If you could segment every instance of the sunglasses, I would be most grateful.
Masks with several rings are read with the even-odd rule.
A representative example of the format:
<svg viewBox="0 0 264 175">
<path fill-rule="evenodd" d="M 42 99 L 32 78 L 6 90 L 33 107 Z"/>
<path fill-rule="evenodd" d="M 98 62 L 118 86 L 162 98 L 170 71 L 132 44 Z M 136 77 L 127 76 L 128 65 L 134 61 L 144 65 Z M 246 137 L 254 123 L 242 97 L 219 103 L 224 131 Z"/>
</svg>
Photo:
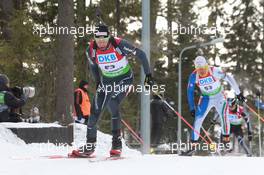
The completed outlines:
<svg viewBox="0 0 264 175">
<path fill-rule="evenodd" d="M 98 35 L 100 36 L 95 35 L 95 38 L 109 38 L 109 36 L 107 35 Z"/>
<path fill-rule="evenodd" d="M 108 42 L 109 38 L 109 36 L 98 36 L 96 37 L 95 38 L 96 43 L 97 42 L 101 41 L 102 43 L 102 41 L 107 42 Z"/>
<path fill-rule="evenodd" d="M 196 68 L 197 70 L 202 69 L 208 69 L 208 66 L 197 66 Z"/>
</svg>

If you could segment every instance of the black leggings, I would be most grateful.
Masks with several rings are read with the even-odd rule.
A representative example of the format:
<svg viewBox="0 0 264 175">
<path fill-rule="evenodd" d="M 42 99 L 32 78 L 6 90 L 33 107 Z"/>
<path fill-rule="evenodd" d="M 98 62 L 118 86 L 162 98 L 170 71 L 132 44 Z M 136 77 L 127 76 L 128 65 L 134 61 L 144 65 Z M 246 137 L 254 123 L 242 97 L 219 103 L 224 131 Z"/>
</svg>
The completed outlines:
<svg viewBox="0 0 264 175">
<path fill-rule="evenodd" d="M 241 136 L 239 137 L 243 137 L 242 125 L 234 125 L 230 124 L 231 129 L 230 127 L 230 133 L 233 133 L 236 137 Z"/>
<path fill-rule="evenodd" d="M 118 137 L 120 133 L 121 124 L 120 105 L 122 101 L 126 96 L 128 92 L 130 84 L 131 86 L 133 81 L 133 77 L 134 76 L 130 75 L 119 80 L 106 83 L 101 83 L 97 89 L 96 93 L 93 100 L 91 110 L 91 114 L 88 120 L 87 129 L 87 141 L 88 143 L 97 141 L 96 140 L 97 132 L 97 124 L 101 114 L 104 108 L 107 107 L 112 117 L 112 129 L 113 137 Z"/>
<path fill-rule="evenodd" d="M 248 153 L 249 155 L 250 151 L 244 140 L 243 136 L 244 138 L 244 135 L 242 129 L 242 125 L 232 125 L 231 123 L 230 127 L 231 125 L 231 133 L 233 133 L 235 137 L 237 137 L 239 145 L 241 145 L 247 155 Z"/>
</svg>

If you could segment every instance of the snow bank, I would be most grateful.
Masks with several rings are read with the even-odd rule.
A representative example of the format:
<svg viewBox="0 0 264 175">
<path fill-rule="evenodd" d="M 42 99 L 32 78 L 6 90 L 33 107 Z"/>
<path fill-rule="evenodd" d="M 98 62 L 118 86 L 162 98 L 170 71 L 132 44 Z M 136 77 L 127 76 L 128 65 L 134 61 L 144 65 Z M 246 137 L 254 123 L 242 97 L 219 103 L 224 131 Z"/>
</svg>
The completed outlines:
<svg viewBox="0 0 264 175">
<path fill-rule="evenodd" d="M 13 133 L 11 130 L 7 129 L 1 125 L 0 126 L 0 143 L 1 145 L 6 144 L 22 145 L 26 144 L 25 143 L 24 141 L 19 138 L 14 134 Z"/>
<path fill-rule="evenodd" d="M 0 123 L 0 127 L 1 126 L 8 128 L 39 128 L 54 127 L 62 127 L 62 126 L 56 123 L 26 123 L 22 122 L 18 123 L 2 122 L 4 123 Z"/>
<path fill-rule="evenodd" d="M 74 149 L 76 149 L 81 146 L 85 144 L 86 138 L 86 125 L 78 124 L 74 124 L 74 142 L 72 146 L 67 145 L 60 143 L 62 144 L 43 143 L 25 144 L 25 142 L 19 138 L 8 129 L 5 127 L 13 128 L 11 127 L 16 127 L 16 123 L 0 123 L 0 146 L 1 144 L 0 154 L 2 157 L 14 159 L 35 158 L 43 156 L 54 155 L 61 155 L 65 156 Z M 109 155 L 109 152 L 111 148 L 111 144 L 112 138 L 110 135 L 102 133 L 103 132 L 98 131 L 98 139 L 96 151 L 96 155 L 105 156 Z M 25 128 L 26 127 L 62 127 L 57 124 L 35 124 L 21 123 L 17 123 L 17 127 Z M 124 155 L 140 155 L 139 152 L 128 148 L 124 143 L 123 146 L 123 151 Z"/>
</svg>

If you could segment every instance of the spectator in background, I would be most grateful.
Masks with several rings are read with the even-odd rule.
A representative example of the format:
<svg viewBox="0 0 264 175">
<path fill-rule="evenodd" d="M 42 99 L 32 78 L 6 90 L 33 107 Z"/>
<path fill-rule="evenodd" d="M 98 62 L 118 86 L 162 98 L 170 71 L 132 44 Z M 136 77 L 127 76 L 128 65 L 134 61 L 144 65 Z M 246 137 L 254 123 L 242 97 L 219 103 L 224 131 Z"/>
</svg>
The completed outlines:
<svg viewBox="0 0 264 175">
<path fill-rule="evenodd" d="M 89 97 L 88 92 L 88 82 L 84 80 L 81 80 L 79 86 L 80 87 L 76 89 L 74 95 L 74 99 L 75 115 L 76 119 L 75 120 L 76 123 L 80 123 L 87 124 L 89 116 L 90 116 L 90 108 L 91 106 Z"/>
<path fill-rule="evenodd" d="M 28 122 L 32 123 L 35 122 L 39 122 L 37 121 L 33 121 L 25 119 L 22 118 L 22 114 L 18 113 L 16 109 L 20 108 L 26 104 L 27 99 L 31 96 L 33 96 L 32 93 L 33 93 L 30 89 L 26 88 L 25 88 L 23 92 L 21 89 L 20 96 L 20 97 L 15 96 L 12 90 L 9 86 L 9 79 L 6 75 L 2 74 L 0 74 L 0 122 Z"/>
<path fill-rule="evenodd" d="M 170 114 L 170 110 L 166 105 L 160 98 L 159 96 L 155 95 L 153 95 L 153 99 L 152 99 L 150 108 L 152 120 L 151 133 L 151 143 L 152 147 L 154 147 L 158 146 L 159 143 L 160 145 L 160 140 L 161 140 L 163 124 L 165 123 Z M 162 96 L 163 96 L 163 94 L 159 94 Z"/>
</svg>

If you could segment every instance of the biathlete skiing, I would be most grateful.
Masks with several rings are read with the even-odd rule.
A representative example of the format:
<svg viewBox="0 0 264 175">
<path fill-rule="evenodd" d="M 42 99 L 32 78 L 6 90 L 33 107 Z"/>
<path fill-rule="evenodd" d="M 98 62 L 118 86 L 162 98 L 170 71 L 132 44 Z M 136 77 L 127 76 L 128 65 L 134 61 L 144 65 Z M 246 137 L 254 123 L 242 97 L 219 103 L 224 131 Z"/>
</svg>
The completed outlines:
<svg viewBox="0 0 264 175">
<path fill-rule="evenodd" d="M 111 36 L 107 26 L 104 24 L 98 24 L 98 30 L 94 35 L 94 39 L 90 41 L 89 47 L 86 50 L 91 70 L 97 86 L 96 92 L 91 107 L 91 114 L 88 120 L 87 129 L 87 137 L 86 144 L 76 150 L 72 151 L 72 156 L 81 157 L 87 157 L 92 156 L 96 148 L 97 134 L 97 126 L 102 110 L 107 106 L 112 118 L 112 147 L 110 151 L 110 156 L 120 156 L 122 151 L 122 145 L 120 129 L 121 127 L 121 122 L 120 105 L 121 103 L 127 95 L 129 88 L 133 81 L 133 73 L 130 65 L 127 59 L 127 56 L 134 55 L 138 58 L 142 65 L 146 76 L 145 81 L 145 85 L 152 86 L 154 83 L 151 73 L 149 64 L 145 53 L 140 49 L 135 47 L 127 41 L 121 38 Z"/>
<path fill-rule="evenodd" d="M 229 98 L 228 101 L 229 107 L 228 114 L 228 118 L 230 122 L 230 134 L 233 134 L 235 138 L 237 138 L 239 144 L 244 150 L 247 156 L 251 158 L 252 154 L 245 142 L 242 127 L 245 121 L 248 134 L 248 141 L 251 142 L 253 137 L 253 133 L 250 121 L 250 117 L 248 113 L 246 113 L 243 106 L 238 104 L 237 99 L 235 98 Z M 230 152 L 233 150 L 231 149 L 229 152 Z"/>
<path fill-rule="evenodd" d="M 235 92 L 237 98 L 240 102 L 244 102 L 245 99 L 240 90 L 234 78 L 223 71 L 222 71 L 220 67 L 210 66 L 207 61 L 203 56 L 196 57 L 194 62 L 195 66 L 195 70 L 191 74 L 189 77 L 187 93 L 188 98 L 188 102 L 191 115 L 194 117 L 194 122 L 193 127 L 198 133 L 192 131 L 191 142 L 192 146 L 191 149 L 183 153 L 183 155 L 192 155 L 196 150 L 194 149 L 198 142 L 200 130 L 203 122 L 209 111 L 214 107 L 219 115 L 221 119 L 221 124 L 223 140 L 224 145 L 230 142 L 229 133 L 230 135 L 230 124 L 228 118 L 228 105 L 227 100 L 224 94 L 222 85 L 221 81 L 223 80 L 227 82 L 232 88 Z M 197 105 L 195 105 L 194 96 L 195 89 L 196 85 L 200 91 L 200 96 L 199 101 Z"/>
</svg>

